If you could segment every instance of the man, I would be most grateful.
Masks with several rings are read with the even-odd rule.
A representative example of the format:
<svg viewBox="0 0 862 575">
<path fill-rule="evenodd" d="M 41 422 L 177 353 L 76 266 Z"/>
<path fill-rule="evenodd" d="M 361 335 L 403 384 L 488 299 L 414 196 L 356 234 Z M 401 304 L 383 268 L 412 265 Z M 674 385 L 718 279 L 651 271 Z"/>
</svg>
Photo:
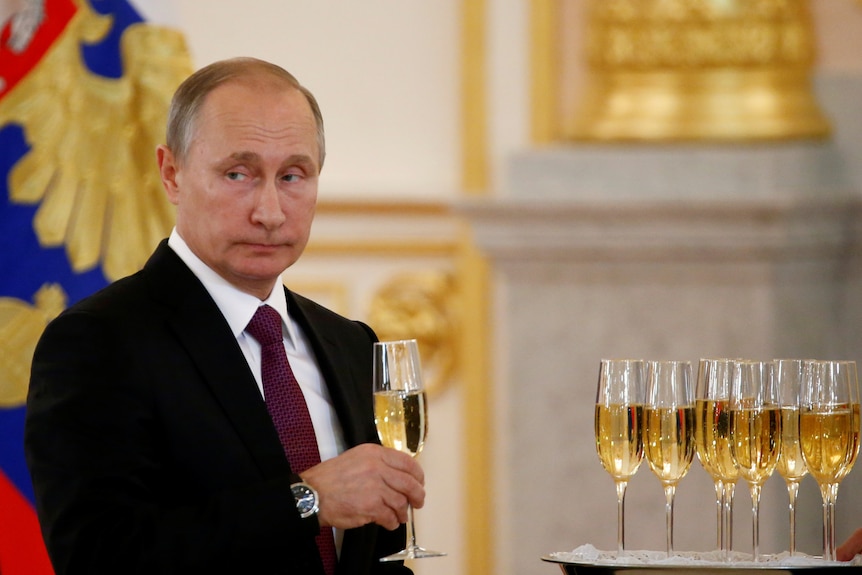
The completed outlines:
<svg viewBox="0 0 862 575">
<path fill-rule="evenodd" d="M 25 448 L 44 538 L 57 574 L 325 574 L 324 565 L 338 553 L 338 575 L 411 573 L 400 563 L 380 563 L 379 558 L 404 547 L 406 506 L 424 504 L 423 471 L 411 457 L 378 445 L 373 420 L 371 381 L 373 333 L 365 324 L 349 321 L 282 287 L 281 273 L 299 258 L 309 237 L 325 150 L 321 115 L 314 97 L 283 69 L 256 59 L 235 59 L 212 64 L 196 72 L 179 87 L 171 103 L 166 143 L 157 149 L 158 168 L 169 199 L 176 207 L 176 226 L 169 239 L 160 244 L 142 271 L 71 307 L 47 327 L 34 355 L 25 432 Z M 304 469 L 291 462 L 292 436 L 283 434 L 268 397 L 273 388 L 265 348 L 288 359 L 313 424 L 312 452 L 321 462 Z M 251 327 L 260 310 L 275 311 L 283 340 L 268 348 Z"/>
</svg>

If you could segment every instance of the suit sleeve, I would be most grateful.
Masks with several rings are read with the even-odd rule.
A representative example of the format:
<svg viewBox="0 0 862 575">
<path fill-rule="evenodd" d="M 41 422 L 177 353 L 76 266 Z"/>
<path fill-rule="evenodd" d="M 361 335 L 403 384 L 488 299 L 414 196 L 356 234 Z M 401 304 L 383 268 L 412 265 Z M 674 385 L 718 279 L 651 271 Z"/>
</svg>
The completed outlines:
<svg viewBox="0 0 862 575">
<path fill-rule="evenodd" d="M 319 526 L 299 518 L 289 486 L 297 478 L 288 474 L 271 477 L 255 476 L 250 463 L 212 470 L 211 476 L 190 480 L 183 467 L 193 457 L 205 458 L 210 451 L 232 449 L 230 442 L 214 436 L 210 446 L 204 429 L 198 431 L 200 447 L 187 455 L 177 451 L 179 444 L 188 449 L 189 441 L 172 437 L 163 403 L 153 391 L 154 376 L 171 372 L 172 365 L 152 366 L 165 360 L 159 357 L 143 357 L 117 319 L 86 312 L 66 313 L 50 324 L 37 346 L 33 362 L 25 428 L 25 451 L 35 490 L 37 511 L 46 544 L 57 575 L 232 573 L 318 573 L 319 561 L 312 539 Z M 196 422 L 196 408 L 170 416 Z"/>
</svg>

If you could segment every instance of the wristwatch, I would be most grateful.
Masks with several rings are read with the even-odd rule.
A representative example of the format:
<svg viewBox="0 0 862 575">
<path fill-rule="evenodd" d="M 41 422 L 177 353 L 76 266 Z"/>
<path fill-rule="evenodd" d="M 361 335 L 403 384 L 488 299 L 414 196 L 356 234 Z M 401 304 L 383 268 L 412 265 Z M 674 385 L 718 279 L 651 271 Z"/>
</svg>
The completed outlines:
<svg viewBox="0 0 862 575">
<path fill-rule="evenodd" d="M 318 494 L 311 486 L 304 482 L 298 482 L 291 485 L 291 490 L 296 502 L 296 506 L 301 518 L 305 519 L 314 515 L 319 511 Z"/>
</svg>

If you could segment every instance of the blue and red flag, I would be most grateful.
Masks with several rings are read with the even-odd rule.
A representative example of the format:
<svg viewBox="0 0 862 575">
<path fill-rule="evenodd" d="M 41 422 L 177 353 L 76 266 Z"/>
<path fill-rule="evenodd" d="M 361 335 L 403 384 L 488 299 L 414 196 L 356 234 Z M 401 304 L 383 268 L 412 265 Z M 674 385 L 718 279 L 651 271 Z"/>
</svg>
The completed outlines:
<svg viewBox="0 0 862 575">
<path fill-rule="evenodd" d="M 170 94 L 192 68 L 182 35 L 159 20 L 166 12 L 162 1 L 148 0 L 145 13 L 133 0 L 31 0 L 3 26 L 0 35 L 0 232 L 4 248 L 0 249 L 0 464 L 0 574 L 5 575 L 39 575 L 52 573 L 35 515 L 33 492 L 23 455 L 23 428 L 30 363 L 35 345 L 46 323 L 71 303 L 138 269 L 160 239 L 167 235 L 173 223 L 173 212 L 160 185 L 154 157 L 154 146 L 162 141 Z"/>
</svg>

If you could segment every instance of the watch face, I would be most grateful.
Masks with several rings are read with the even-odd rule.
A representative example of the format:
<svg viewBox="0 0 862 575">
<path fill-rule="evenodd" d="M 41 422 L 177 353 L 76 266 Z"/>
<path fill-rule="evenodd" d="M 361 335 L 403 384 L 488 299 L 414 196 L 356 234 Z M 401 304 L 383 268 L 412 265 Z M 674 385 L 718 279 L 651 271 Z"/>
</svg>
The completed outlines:
<svg viewBox="0 0 862 575">
<path fill-rule="evenodd" d="M 296 501 L 297 509 L 303 519 L 312 515 L 318 511 L 317 500 L 317 494 L 311 487 L 303 483 L 298 483 L 291 486 L 292 493 Z"/>
</svg>

